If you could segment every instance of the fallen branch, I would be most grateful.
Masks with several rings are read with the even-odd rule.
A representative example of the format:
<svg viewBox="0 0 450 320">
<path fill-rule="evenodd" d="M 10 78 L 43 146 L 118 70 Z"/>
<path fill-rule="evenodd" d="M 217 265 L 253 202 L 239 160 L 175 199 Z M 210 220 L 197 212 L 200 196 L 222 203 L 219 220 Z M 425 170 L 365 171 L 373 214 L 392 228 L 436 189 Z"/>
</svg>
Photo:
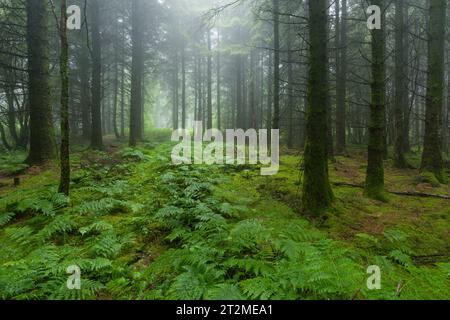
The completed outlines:
<svg viewBox="0 0 450 320">
<path fill-rule="evenodd" d="M 401 192 L 399 191 L 385 190 L 389 193 L 401 196 L 421 197 L 430 198 L 434 198 L 441 199 L 450 200 L 450 196 L 441 195 L 424 193 L 418 192 Z M 343 182 L 333 182 L 332 184 L 335 186 L 350 187 L 362 189 L 364 189 L 364 185 L 360 184 L 354 184 Z"/>
</svg>

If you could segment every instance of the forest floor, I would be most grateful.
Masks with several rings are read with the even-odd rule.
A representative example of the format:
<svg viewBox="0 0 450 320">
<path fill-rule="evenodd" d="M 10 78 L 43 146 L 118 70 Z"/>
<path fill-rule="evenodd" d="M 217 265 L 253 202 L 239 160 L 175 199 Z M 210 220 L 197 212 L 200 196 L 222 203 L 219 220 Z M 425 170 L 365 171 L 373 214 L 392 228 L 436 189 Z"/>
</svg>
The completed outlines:
<svg viewBox="0 0 450 320">
<path fill-rule="evenodd" d="M 74 147 L 72 157 L 72 189 L 70 199 L 56 193 L 59 175 L 57 167 L 51 164 L 42 168 L 26 168 L 21 164 L 25 155 L 18 153 L 0 156 L 0 299 L 447 299 L 450 295 L 450 200 L 435 198 L 391 194 L 388 203 L 366 199 L 358 186 L 364 182 L 366 160 L 363 150 L 353 149 L 347 155 L 329 163 L 335 198 L 333 206 L 321 219 L 303 216 L 299 210 L 302 173 L 300 152 L 283 150 L 279 175 L 262 177 L 257 166 L 172 166 L 170 160 L 172 144 L 165 142 L 165 134 L 156 133 L 137 149 L 123 148 L 119 142 L 108 142 L 108 152 L 93 152 L 81 146 Z M 386 161 L 386 184 L 389 191 L 416 192 L 439 195 L 450 195 L 450 185 L 440 185 L 428 177 L 419 175 L 418 170 L 396 170 Z M 81 290 L 67 290 L 67 267 L 74 265 L 81 267 Z M 381 290 L 369 290 L 367 267 L 374 265 L 381 267 Z M 14 186 L 12 176 L 20 176 L 20 185 Z M 410 162 L 418 162 L 417 156 L 411 154 Z"/>
</svg>

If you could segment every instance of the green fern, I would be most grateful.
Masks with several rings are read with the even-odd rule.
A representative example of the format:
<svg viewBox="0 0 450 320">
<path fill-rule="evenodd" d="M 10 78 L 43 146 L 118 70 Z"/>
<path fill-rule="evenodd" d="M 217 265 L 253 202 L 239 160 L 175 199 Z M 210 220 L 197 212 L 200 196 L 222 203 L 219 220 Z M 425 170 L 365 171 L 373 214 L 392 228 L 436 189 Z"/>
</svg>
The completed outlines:
<svg viewBox="0 0 450 320">
<path fill-rule="evenodd" d="M 77 227 L 77 223 L 74 221 L 74 217 L 70 215 L 64 215 L 56 217 L 47 225 L 40 231 L 38 232 L 37 237 L 39 240 L 44 241 L 49 239 L 56 234 L 60 233 L 61 234 L 67 234 L 73 231 Z"/>
<path fill-rule="evenodd" d="M 36 198 L 28 198 L 19 202 L 16 207 L 15 211 L 19 213 L 40 213 L 46 216 L 50 217 L 54 217 L 56 214 L 56 212 L 52 202 L 48 199 Z"/>
<path fill-rule="evenodd" d="M 244 300 L 245 298 L 243 294 L 242 294 L 237 286 L 232 284 L 228 284 L 224 283 L 225 284 L 219 284 L 208 290 L 205 295 L 205 299 L 210 300 L 223 300 L 227 301 L 240 300 Z"/>
<path fill-rule="evenodd" d="M 0 226 L 2 226 L 6 225 L 14 218 L 16 214 L 11 212 L 4 212 L 0 214 Z"/>
<path fill-rule="evenodd" d="M 112 230 L 113 228 L 114 227 L 110 224 L 103 221 L 96 221 L 88 226 L 80 228 L 79 231 L 82 236 L 84 236 L 93 233 L 100 233 L 104 231 Z"/>
</svg>

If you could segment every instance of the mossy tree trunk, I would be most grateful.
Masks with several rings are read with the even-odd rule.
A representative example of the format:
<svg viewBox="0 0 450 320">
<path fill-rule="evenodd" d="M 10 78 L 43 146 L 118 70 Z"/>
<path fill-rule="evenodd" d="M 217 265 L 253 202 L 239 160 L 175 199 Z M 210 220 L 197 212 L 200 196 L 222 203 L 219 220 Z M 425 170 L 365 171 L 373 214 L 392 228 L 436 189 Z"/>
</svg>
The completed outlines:
<svg viewBox="0 0 450 320">
<path fill-rule="evenodd" d="M 405 149 L 405 139 L 404 135 L 409 133 L 405 129 L 407 119 L 406 116 L 405 109 L 408 109 L 408 98 L 407 67 L 405 57 L 405 44 L 406 40 L 405 11 L 405 0 L 396 0 L 395 5 L 395 77 L 395 104 L 394 125 L 396 133 L 394 151 L 394 165 L 399 168 L 406 168 Z"/>
<path fill-rule="evenodd" d="M 309 22 L 310 42 L 309 54 L 310 58 L 309 65 L 308 94 L 308 105 L 306 115 L 306 140 L 304 158 L 304 176 L 302 198 L 302 207 L 305 212 L 317 214 L 330 205 L 333 199 L 333 193 L 329 182 L 327 136 L 327 98 L 329 93 L 328 74 L 328 31 L 327 20 L 328 0 L 309 0 Z"/>
<path fill-rule="evenodd" d="M 273 79 L 273 85 L 274 89 L 273 94 L 273 129 L 280 129 L 280 35 L 279 31 L 280 25 L 280 17 L 279 19 L 280 7 L 279 0 L 273 0 L 273 14 L 274 36 L 274 57 L 273 64 L 274 62 Z"/>
<path fill-rule="evenodd" d="M 142 92 L 142 79 L 144 64 L 143 31 L 143 24 L 144 22 L 142 18 L 144 8 L 142 0 L 136 0 L 132 2 L 132 70 L 131 81 L 130 124 L 130 130 L 129 145 L 133 147 L 136 146 L 138 141 L 142 139 Z"/>
<path fill-rule="evenodd" d="M 91 147 L 95 150 L 99 150 L 103 149 L 102 123 L 101 100 L 102 100 L 101 93 L 101 80 L 102 71 L 101 64 L 102 62 L 100 24 L 100 7 L 99 0 L 92 0 L 91 3 L 91 27 L 92 49 L 92 94 L 91 115 L 92 119 L 91 138 Z"/>
<path fill-rule="evenodd" d="M 61 0 L 61 9 L 59 33 L 60 37 L 60 65 L 61 87 L 61 135 L 60 158 L 61 166 L 60 179 L 59 192 L 68 196 L 70 191 L 70 162 L 69 139 L 70 135 L 69 116 L 69 84 L 68 51 L 67 26 L 66 24 L 67 18 L 67 5 L 66 0 Z"/>
<path fill-rule="evenodd" d="M 375 29 L 371 31 L 372 37 L 372 61 L 371 66 L 372 70 L 371 97 L 369 128 L 368 162 L 365 189 L 365 194 L 370 198 L 381 200 L 385 200 L 384 175 L 385 138 L 386 126 L 385 103 L 386 99 L 385 64 L 385 48 L 386 44 L 384 27 L 385 29 L 385 11 L 384 0 L 376 0 L 371 3 L 380 7 L 382 12 L 381 17 L 381 29 Z"/>
<path fill-rule="evenodd" d="M 341 14 L 340 19 L 337 16 L 337 25 L 339 26 L 336 30 L 338 38 L 337 54 L 338 64 L 337 70 L 336 99 L 336 146 L 335 150 L 336 154 L 341 154 L 345 153 L 346 147 L 346 114 L 347 78 L 347 0 L 341 0 L 342 2 Z M 339 7 L 339 0 L 335 6 Z"/>
<path fill-rule="evenodd" d="M 91 132 L 92 128 L 91 123 L 91 100 L 89 74 L 90 70 L 89 51 L 87 46 L 88 36 L 88 30 L 86 30 L 81 32 L 81 36 L 82 48 L 80 49 L 79 62 L 80 89 L 81 116 L 82 128 L 82 137 L 85 141 L 89 141 L 91 137 Z"/>
<path fill-rule="evenodd" d="M 294 114 L 294 84 L 293 63 L 294 65 L 293 56 L 293 50 L 292 45 L 294 41 L 294 31 L 292 26 L 288 26 L 288 42 L 287 46 L 288 54 L 288 73 L 287 96 L 288 94 L 287 101 L 288 123 L 287 144 L 289 148 L 293 148 L 294 132 L 294 118 L 293 120 Z"/>
<path fill-rule="evenodd" d="M 113 40 L 114 42 L 113 46 L 114 50 L 114 67 L 113 100 L 113 115 L 112 124 L 114 132 L 116 139 L 120 138 L 119 130 L 117 124 L 118 113 L 119 101 L 119 68 L 120 58 L 119 54 L 120 42 L 120 37 L 117 37 Z M 114 34 L 118 34 L 119 30 L 118 29 L 118 17 L 116 17 L 114 24 Z"/>
<path fill-rule="evenodd" d="M 35 0 L 27 0 L 26 4 L 27 14 L 27 34 L 28 56 L 28 71 L 29 75 L 28 84 L 30 112 L 30 145 L 28 157 L 26 162 L 31 165 L 40 165 L 47 161 L 55 158 L 55 142 L 52 118 L 52 110 L 50 102 L 49 69 L 49 52 L 48 29 L 48 12 L 47 1 Z"/>
<path fill-rule="evenodd" d="M 432 172 L 440 182 L 445 182 L 446 179 L 443 167 L 443 162 L 441 150 L 442 142 L 441 130 L 442 124 L 442 115 L 444 100 L 444 52 L 446 36 L 445 24 L 446 20 L 446 0 L 430 0 L 429 17 L 428 59 L 428 73 L 426 103 L 426 114 L 425 125 L 424 148 L 422 156 L 421 172 Z"/>
</svg>

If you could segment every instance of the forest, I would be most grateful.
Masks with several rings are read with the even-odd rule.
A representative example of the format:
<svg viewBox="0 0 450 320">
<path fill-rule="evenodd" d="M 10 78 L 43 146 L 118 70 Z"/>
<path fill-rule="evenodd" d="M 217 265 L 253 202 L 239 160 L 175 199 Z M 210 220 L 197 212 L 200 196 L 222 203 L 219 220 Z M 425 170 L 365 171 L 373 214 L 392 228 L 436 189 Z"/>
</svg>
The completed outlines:
<svg viewBox="0 0 450 320">
<path fill-rule="evenodd" d="M 0 300 L 449 300 L 450 294 L 450 8 L 448 0 L 0 0 Z"/>
</svg>

